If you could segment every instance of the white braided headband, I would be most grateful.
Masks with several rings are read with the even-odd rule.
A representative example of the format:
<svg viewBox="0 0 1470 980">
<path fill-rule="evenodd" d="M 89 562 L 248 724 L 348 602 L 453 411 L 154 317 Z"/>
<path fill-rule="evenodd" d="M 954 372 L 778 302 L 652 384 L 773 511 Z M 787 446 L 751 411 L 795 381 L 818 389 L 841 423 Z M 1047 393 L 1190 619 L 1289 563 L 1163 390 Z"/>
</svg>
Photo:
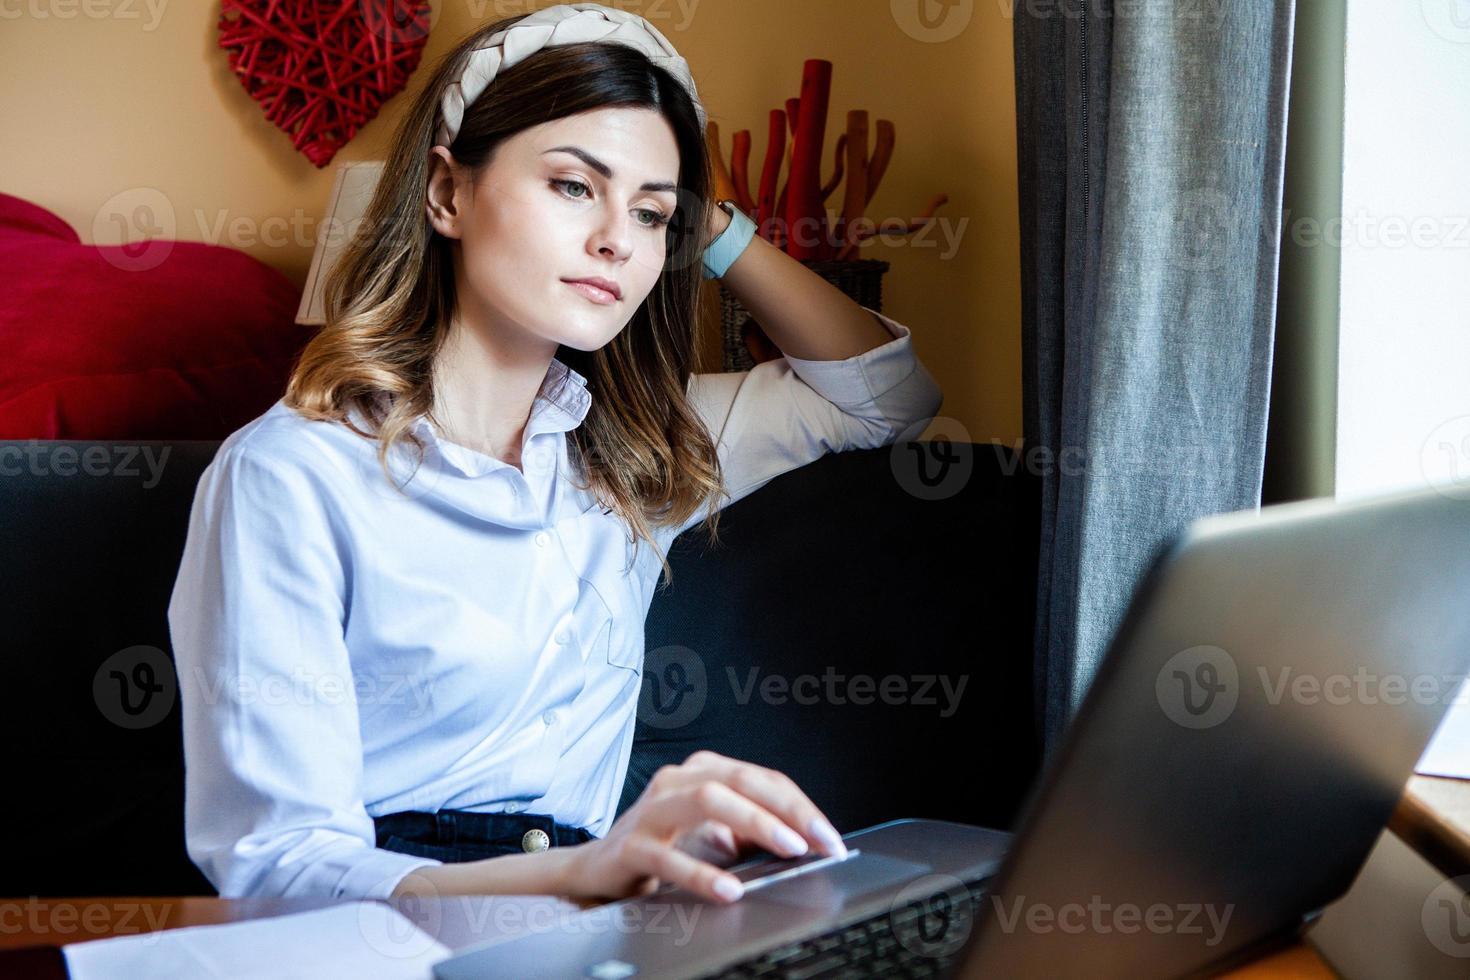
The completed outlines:
<svg viewBox="0 0 1470 980">
<path fill-rule="evenodd" d="M 542 48 L 582 42 L 619 43 L 642 51 L 656 65 L 666 70 L 686 88 L 696 108 L 701 132 L 705 131 L 707 118 L 687 63 L 659 30 L 640 16 L 595 3 L 583 2 L 550 6 L 528 15 L 506 30 L 494 33 L 472 52 L 461 77 L 447 87 L 441 101 L 442 118 L 435 144 L 449 147 L 457 135 L 467 106 L 474 102 L 502 69 L 512 67 Z"/>
</svg>

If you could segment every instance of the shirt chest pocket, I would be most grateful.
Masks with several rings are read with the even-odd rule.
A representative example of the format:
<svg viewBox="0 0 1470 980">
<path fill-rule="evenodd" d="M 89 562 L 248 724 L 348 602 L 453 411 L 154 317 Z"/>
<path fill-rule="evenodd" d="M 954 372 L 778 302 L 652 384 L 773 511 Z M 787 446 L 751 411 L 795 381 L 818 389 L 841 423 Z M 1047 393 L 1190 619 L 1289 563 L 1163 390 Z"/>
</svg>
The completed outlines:
<svg viewBox="0 0 1470 980">
<path fill-rule="evenodd" d="M 594 658 L 615 667 L 641 674 L 644 652 L 644 620 L 647 608 L 645 593 L 651 552 L 646 542 L 639 547 L 636 563 L 632 545 L 615 532 L 580 538 L 587 547 L 573 558 L 578 562 L 581 593 L 578 606 L 578 638 L 590 661 Z"/>
<path fill-rule="evenodd" d="M 641 672 L 643 653 L 643 610 L 631 583 L 626 581 L 599 582 L 583 579 L 585 613 L 579 610 L 579 638 L 589 657 L 616 667 Z"/>
</svg>

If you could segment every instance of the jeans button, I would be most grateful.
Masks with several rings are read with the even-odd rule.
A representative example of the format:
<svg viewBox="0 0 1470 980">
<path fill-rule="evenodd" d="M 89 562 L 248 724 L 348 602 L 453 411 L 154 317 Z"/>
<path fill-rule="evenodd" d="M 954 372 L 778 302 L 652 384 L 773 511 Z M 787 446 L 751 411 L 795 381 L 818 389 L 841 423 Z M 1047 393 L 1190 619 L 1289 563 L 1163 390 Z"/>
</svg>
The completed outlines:
<svg viewBox="0 0 1470 980">
<path fill-rule="evenodd" d="M 550 845 L 549 836 L 543 831 L 537 828 L 533 828 L 524 833 L 521 844 L 523 851 L 527 853 L 534 853 L 547 850 Z"/>
</svg>

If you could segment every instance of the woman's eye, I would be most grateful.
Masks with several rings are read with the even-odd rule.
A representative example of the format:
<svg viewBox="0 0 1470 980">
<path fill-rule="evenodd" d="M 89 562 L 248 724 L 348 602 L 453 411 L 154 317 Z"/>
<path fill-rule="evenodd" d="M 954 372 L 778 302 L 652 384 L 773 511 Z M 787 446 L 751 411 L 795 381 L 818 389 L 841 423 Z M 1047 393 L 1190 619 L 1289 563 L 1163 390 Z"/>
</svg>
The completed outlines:
<svg viewBox="0 0 1470 980">
<path fill-rule="evenodd" d="M 553 179 L 550 183 L 561 188 L 564 195 L 573 200 L 580 200 L 587 199 L 590 193 L 590 187 L 581 181 L 562 179 Z M 638 213 L 648 218 L 641 223 L 647 228 L 660 228 L 668 224 L 669 217 L 656 210 L 648 209 L 639 209 Z M 568 192 L 572 188 L 580 188 L 584 193 L 575 195 Z"/>
<path fill-rule="evenodd" d="M 564 188 L 563 193 L 566 193 L 566 189 L 574 187 L 580 188 L 584 191 L 590 192 L 590 188 L 585 184 L 579 181 L 559 179 L 553 179 L 552 184 Z M 583 199 L 587 194 L 577 195 L 572 195 L 568 193 L 566 196 L 576 199 Z"/>
</svg>

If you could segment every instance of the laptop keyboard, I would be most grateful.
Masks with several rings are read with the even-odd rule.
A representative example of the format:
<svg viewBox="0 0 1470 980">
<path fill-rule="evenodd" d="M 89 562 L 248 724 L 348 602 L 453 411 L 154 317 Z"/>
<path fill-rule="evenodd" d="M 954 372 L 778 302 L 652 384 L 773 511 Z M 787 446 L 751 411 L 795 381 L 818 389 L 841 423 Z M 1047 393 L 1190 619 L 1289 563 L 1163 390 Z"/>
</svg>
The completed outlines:
<svg viewBox="0 0 1470 980">
<path fill-rule="evenodd" d="M 704 976 L 701 980 L 744 980 L 749 977 L 764 980 L 812 980 L 816 978 L 941 977 L 954 964 L 971 930 L 988 878 L 965 882 L 963 892 L 958 888 L 889 909 L 870 917 L 794 943 L 788 944 Z"/>
</svg>

